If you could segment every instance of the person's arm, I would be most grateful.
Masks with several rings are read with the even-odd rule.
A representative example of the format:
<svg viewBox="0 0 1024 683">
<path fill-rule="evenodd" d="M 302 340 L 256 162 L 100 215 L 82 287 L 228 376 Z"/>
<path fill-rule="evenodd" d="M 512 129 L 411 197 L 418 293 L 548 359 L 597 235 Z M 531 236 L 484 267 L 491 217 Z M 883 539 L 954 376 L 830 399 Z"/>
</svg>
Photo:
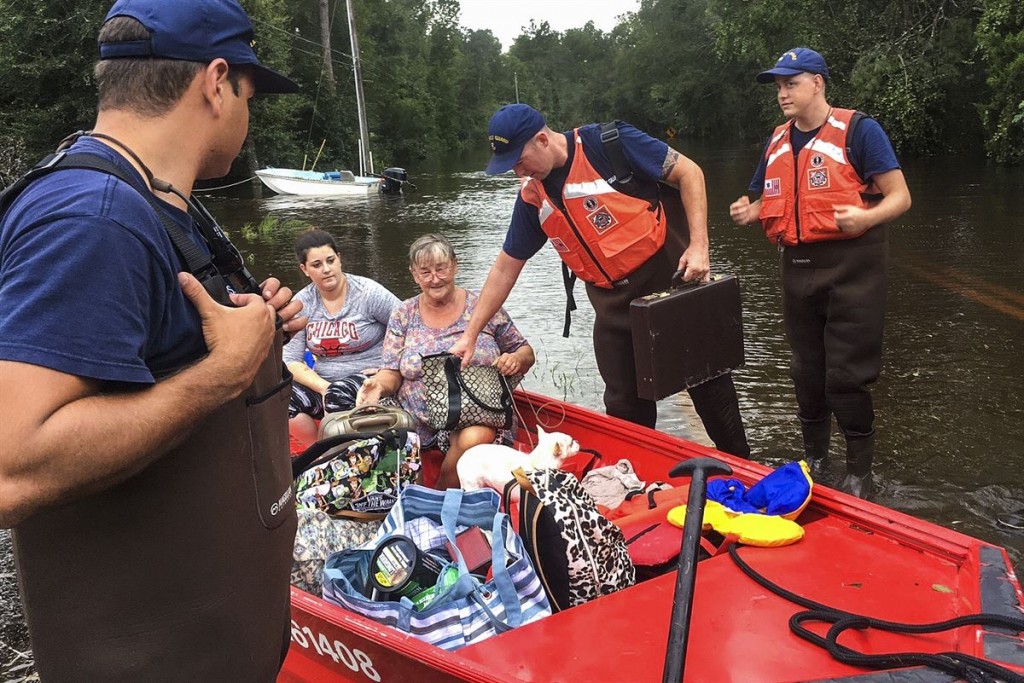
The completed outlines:
<svg viewBox="0 0 1024 683">
<path fill-rule="evenodd" d="M 287 368 L 292 374 L 295 381 L 304 386 L 323 395 L 330 386 L 330 382 L 320 376 L 303 361 L 294 361 L 287 364 Z"/>
<path fill-rule="evenodd" d="M 395 395 L 402 383 L 402 376 L 398 370 L 387 368 L 379 368 L 375 374 L 365 380 L 358 391 L 355 405 L 357 407 L 368 404 L 378 403 L 382 398 Z"/>
<path fill-rule="evenodd" d="M 689 244 L 679 260 L 678 269 L 683 271 L 683 281 L 706 281 L 710 275 L 709 244 L 707 225 L 707 202 L 705 181 L 703 173 L 699 166 L 683 154 L 669 148 L 663 166 L 663 178 L 670 183 L 677 186 L 689 226 Z"/>
<path fill-rule="evenodd" d="M 502 249 L 496 259 L 481 291 L 474 311 L 465 331 L 448 352 L 462 357 L 462 368 L 468 367 L 473 356 L 477 338 L 486 325 L 503 305 L 527 261 L 511 257 Z"/>
<path fill-rule="evenodd" d="M 737 225 L 750 225 L 759 222 L 759 217 L 761 205 L 761 199 L 751 202 L 747 195 L 743 195 L 730 205 L 730 216 Z"/>
<path fill-rule="evenodd" d="M 399 304 L 394 308 L 388 321 L 381 356 L 381 367 L 364 381 L 357 393 L 356 402 L 357 407 L 370 403 L 378 403 L 383 397 L 396 395 L 404 379 L 400 370 L 402 358 L 405 352 L 406 339 L 413 307 L 418 305 L 417 297 Z"/>
<path fill-rule="evenodd" d="M 513 352 L 501 354 L 493 364 L 501 374 L 507 376 L 519 374 L 526 374 L 532 367 L 536 360 L 534 351 L 529 344 L 524 344 Z"/>
<path fill-rule="evenodd" d="M 878 225 L 889 222 L 899 217 L 911 207 L 911 196 L 901 169 L 895 169 L 876 175 L 871 179 L 883 196 L 879 202 L 866 208 L 849 205 L 835 205 L 834 215 L 837 226 L 845 233 L 857 236 Z"/>
<path fill-rule="evenodd" d="M 237 308 L 216 304 L 193 276 L 179 274 L 181 288 L 200 313 L 208 354 L 195 364 L 140 391 L 111 394 L 102 392 L 102 383 L 29 363 L 0 360 L 0 459 L 0 527 L 11 528 L 47 506 L 101 491 L 121 482 L 145 468 L 181 442 L 197 422 L 224 403 L 240 395 L 251 384 L 273 341 L 276 309 L 258 295 L 230 295 Z"/>
<path fill-rule="evenodd" d="M 770 136 L 760 157 L 758 166 L 748 186 L 748 193 L 758 195 L 758 199 L 751 202 L 748 195 L 741 196 L 730 205 L 730 218 L 738 225 L 751 225 L 760 223 L 761 200 L 760 195 L 763 191 L 767 164 L 767 150 L 771 143 L 771 136 Z"/>
</svg>

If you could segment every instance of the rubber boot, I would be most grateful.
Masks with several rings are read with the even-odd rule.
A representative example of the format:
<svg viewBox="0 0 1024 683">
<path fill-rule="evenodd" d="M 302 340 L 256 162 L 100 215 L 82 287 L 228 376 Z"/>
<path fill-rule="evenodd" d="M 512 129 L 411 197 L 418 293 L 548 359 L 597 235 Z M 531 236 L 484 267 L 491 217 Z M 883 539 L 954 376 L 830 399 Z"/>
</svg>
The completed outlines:
<svg viewBox="0 0 1024 683">
<path fill-rule="evenodd" d="M 847 472 L 839 487 L 840 490 L 862 499 L 866 499 L 874 494 L 875 486 L 871 470 L 873 457 L 874 431 L 867 434 L 859 435 L 846 435 L 847 449 Z"/>
<path fill-rule="evenodd" d="M 804 457 L 810 468 L 812 476 L 816 478 L 827 469 L 831 434 L 831 416 L 819 420 L 811 421 L 800 418 L 802 432 Z"/>
</svg>

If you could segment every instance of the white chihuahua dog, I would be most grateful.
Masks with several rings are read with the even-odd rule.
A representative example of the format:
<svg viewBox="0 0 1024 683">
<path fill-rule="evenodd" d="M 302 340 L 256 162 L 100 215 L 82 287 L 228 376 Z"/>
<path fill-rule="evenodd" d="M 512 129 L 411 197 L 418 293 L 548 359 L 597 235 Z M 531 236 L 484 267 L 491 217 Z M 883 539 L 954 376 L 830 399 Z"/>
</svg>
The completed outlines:
<svg viewBox="0 0 1024 683">
<path fill-rule="evenodd" d="M 579 452 L 579 443 L 570 436 L 559 432 L 546 432 L 538 425 L 538 442 L 532 453 L 522 452 L 507 446 L 492 444 L 482 444 L 471 447 L 462 455 L 457 464 L 457 472 L 462 488 L 466 490 L 485 488 L 491 488 L 501 493 L 507 483 L 515 478 L 513 472 L 521 468 L 525 471 L 544 469 L 559 469 L 565 460 Z M 514 502 L 518 500 L 518 490 L 513 495 Z"/>
</svg>

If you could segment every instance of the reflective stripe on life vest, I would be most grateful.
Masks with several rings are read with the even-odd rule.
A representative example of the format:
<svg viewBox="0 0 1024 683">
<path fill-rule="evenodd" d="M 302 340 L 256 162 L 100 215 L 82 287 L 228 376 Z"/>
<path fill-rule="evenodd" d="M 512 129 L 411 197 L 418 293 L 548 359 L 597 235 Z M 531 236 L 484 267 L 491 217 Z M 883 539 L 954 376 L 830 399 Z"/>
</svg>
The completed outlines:
<svg viewBox="0 0 1024 683">
<path fill-rule="evenodd" d="M 582 139 L 576 130 L 574 134 L 575 154 L 562 193 L 563 212 L 551 201 L 541 181 L 528 178 L 522 180 L 521 195 L 524 201 L 537 208 L 541 227 L 564 262 L 581 279 L 604 288 L 610 288 L 633 272 L 661 248 L 665 240 L 666 220 L 659 206 L 652 207 L 651 202 L 618 192 L 592 167 L 583 150 Z"/>
<path fill-rule="evenodd" d="M 840 231 L 834 220 L 834 206 L 843 204 L 867 207 L 867 202 L 862 196 L 868 188 L 848 159 L 846 154 L 848 125 L 856 111 L 845 109 L 833 109 L 815 137 L 794 157 L 790 140 L 792 120 L 776 128 L 765 152 L 766 168 L 760 218 L 767 237 L 777 243 L 790 246 L 803 242 L 849 239 L 853 236 Z"/>
</svg>

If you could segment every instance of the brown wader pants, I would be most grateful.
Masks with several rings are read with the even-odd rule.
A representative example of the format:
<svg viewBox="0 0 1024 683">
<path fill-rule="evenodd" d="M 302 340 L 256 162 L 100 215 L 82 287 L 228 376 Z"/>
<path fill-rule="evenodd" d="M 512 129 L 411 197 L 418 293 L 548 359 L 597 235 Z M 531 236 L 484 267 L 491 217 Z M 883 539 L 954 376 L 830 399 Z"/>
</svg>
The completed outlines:
<svg viewBox="0 0 1024 683">
<path fill-rule="evenodd" d="M 654 292 L 668 289 L 682 251 L 669 240 L 663 248 L 635 271 L 619 286 L 613 289 L 605 289 L 586 283 L 586 291 L 595 311 L 594 346 L 598 368 L 605 385 L 604 400 L 607 414 L 651 428 L 655 427 L 657 416 L 656 402 L 638 397 L 634 352 L 629 317 L 630 301 Z M 727 373 L 693 388 L 688 392 L 709 436 L 718 450 L 743 457 L 749 456 L 750 452 L 739 411 L 738 400 L 731 374 Z"/>
<path fill-rule="evenodd" d="M 296 524 L 287 424 L 290 381 L 282 375 L 280 334 L 250 389 L 194 426 L 185 441 L 135 476 L 107 490 L 36 513 L 14 530 L 16 559 L 36 665 L 44 683 L 202 681 L 268 683 L 275 680 L 290 642 L 290 573 Z"/>
<path fill-rule="evenodd" d="M 829 241 L 786 247 L 782 252 L 781 271 L 785 328 L 792 351 L 791 370 L 801 421 L 818 422 L 834 414 L 841 432 L 854 437 L 872 433 L 874 415 L 869 385 L 879 377 L 882 361 L 882 340 L 886 300 L 888 251 L 887 228 L 880 225 L 854 240 Z"/>
</svg>

